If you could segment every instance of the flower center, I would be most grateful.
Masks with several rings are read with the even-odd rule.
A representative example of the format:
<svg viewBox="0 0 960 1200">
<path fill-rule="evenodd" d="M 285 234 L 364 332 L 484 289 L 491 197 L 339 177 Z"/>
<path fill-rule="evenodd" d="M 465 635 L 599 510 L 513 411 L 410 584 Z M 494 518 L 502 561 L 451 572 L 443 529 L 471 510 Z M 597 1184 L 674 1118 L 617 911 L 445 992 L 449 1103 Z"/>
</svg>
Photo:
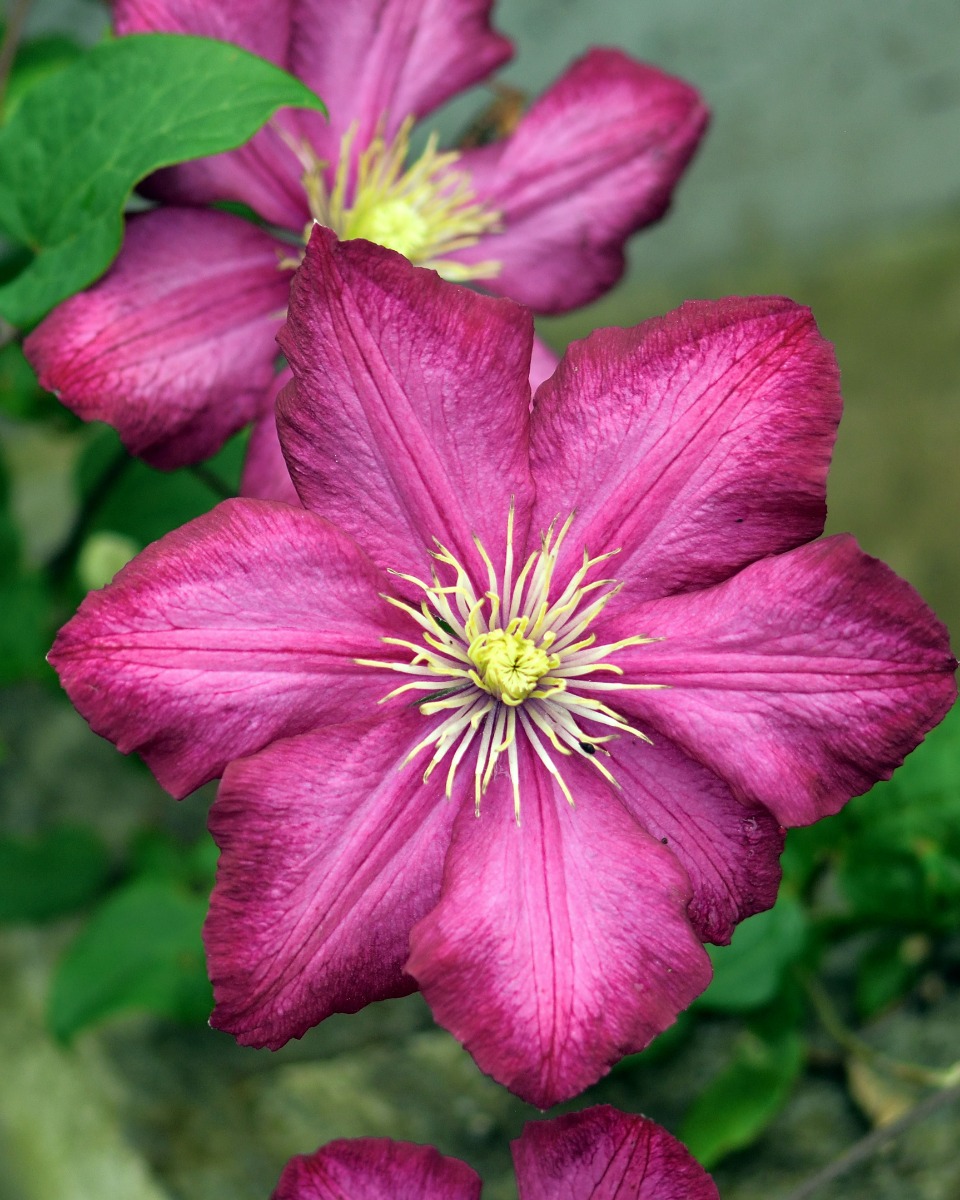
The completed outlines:
<svg viewBox="0 0 960 1200">
<path fill-rule="evenodd" d="M 500 215 L 478 202 L 468 172 L 456 166 L 461 155 L 453 151 L 438 152 L 436 134 L 432 134 L 421 156 L 406 168 L 413 118 L 408 116 L 390 143 L 378 132 L 359 156 L 354 172 L 351 152 L 357 129 L 354 123 L 343 137 L 331 191 L 324 180 L 329 164 L 316 159 L 307 147 L 294 147 L 305 168 L 303 180 L 313 220 L 330 228 L 343 240 L 362 238 L 396 250 L 415 264 L 435 269 L 442 277 L 455 281 L 489 278 L 499 273 L 500 263 L 492 260 L 471 264 L 460 263 L 447 257 L 455 251 L 475 244 L 481 237 L 500 228 Z"/>
<path fill-rule="evenodd" d="M 503 757 L 512 783 L 516 820 L 520 820 L 520 787 L 517 739 L 522 735 L 572 804 L 574 800 L 557 762 L 575 755 L 586 760 L 616 787 L 616 780 L 599 756 L 610 756 L 605 745 L 623 732 L 649 742 L 646 735 L 626 722 L 602 697 L 618 690 L 654 688 L 662 685 L 615 682 L 596 677 L 603 673 L 622 675 L 621 668 L 607 660 L 620 649 L 657 640 L 639 635 L 601 646 L 587 630 L 621 586 L 613 579 L 592 578 L 598 565 L 616 554 L 617 550 L 591 558 L 585 550 L 582 565 L 561 589 L 553 579 L 561 547 L 573 521 L 572 515 L 558 528 L 555 520 L 514 580 L 513 508 L 510 504 L 504 565 L 499 573 L 479 539 L 476 544 L 487 570 L 487 588 L 478 592 L 465 567 L 438 541 L 431 584 L 405 573 L 397 575 L 422 591 L 424 598 L 419 609 L 396 597 L 384 597 L 409 615 L 420 628 L 421 641 L 383 639 L 412 653 L 409 661 L 357 660 L 360 665 L 384 668 L 413 678 L 383 697 L 383 702 L 406 692 L 427 692 L 418 707 L 424 717 L 444 716 L 412 750 L 406 761 L 432 747 L 424 781 L 447 758 L 446 793 L 449 799 L 458 770 L 472 745 L 476 750 L 474 769 L 475 804 L 479 816 L 481 798 Z"/>
<path fill-rule="evenodd" d="M 479 635 L 469 646 L 468 656 L 478 671 L 470 676 L 476 684 L 508 705 L 517 706 L 533 693 L 540 679 L 550 670 L 560 666 L 561 660 L 559 655 L 548 656 L 544 649 L 522 634 L 527 622 L 527 618 L 517 618 L 505 629 L 495 629 Z"/>
</svg>

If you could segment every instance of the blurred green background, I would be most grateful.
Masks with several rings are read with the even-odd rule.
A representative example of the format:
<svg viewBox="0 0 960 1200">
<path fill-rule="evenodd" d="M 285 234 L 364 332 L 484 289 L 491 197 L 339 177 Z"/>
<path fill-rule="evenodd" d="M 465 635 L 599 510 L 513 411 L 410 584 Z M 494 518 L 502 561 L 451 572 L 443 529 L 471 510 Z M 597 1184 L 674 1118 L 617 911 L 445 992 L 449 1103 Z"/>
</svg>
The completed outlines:
<svg viewBox="0 0 960 1200">
<path fill-rule="evenodd" d="M 208 792 L 175 806 L 141 768 L 92 735 L 62 697 L 41 660 L 54 626 L 82 593 L 76 553 L 94 576 L 111 554 L 141 545 L 219 498 L 201 479 L 131 468 L 99 499 L 95 487 L 116 447 L 108 432 L 81 428 L 34 388 L 13 343 L 0 351 L 0 600 L 2 604 L 0 738 L 0 1200 L 251 1200 L 268 1195 L 285 1158 L 336 1136 L 387 1135 L 434 1142 L 484 1171 L 489 1200 L 514 1196 L 506 1142 L 532 1113 L 485 1078 L 415 997 L 335 1019 L 278 1054 L 241 1050 L 203 1024 L 208 1001 L 196 937 L 213 864 L 203 828 Z M 829 491 L 831 530 L 847 530 L 909 578 L 955 630 L 960 624 L 960 153 L 960 15 L 955 2 L 874 0 L 680 0 L 667 6 L 611 0 L 503 0 L 495 19 L 519 44 L 505 80 L 535 95 L 587 44 L 616 44 L 698 84 L 714 110 L 714 125 L 665 222 L 634 240 L 627 282 L 589 310 L 541 325 L 557 347 L 601 324 L 631 324 L 695 296 L 781 292 L 811 305 L 842 366 L 846 410 Z M 944 1069 L 960 1056 L 960 729 L 953 719 L 893 779 L 816 829 L 790 836 L 784 897 L 773 914 L 752 921 L 717 959 L 719 980 L 695 1014 L 570 1107 L 605 1101 L 652 1116 L 682 1134 L 713 1168 L 725 1200 L 786 1200 L 799 1183 L 884 1121 L 897 1120 L 926 1089 L 887 1058 Z M 816 1200 L 954 1200 L 960 1193 L 960 1103 L 906 1129 L 864 1164 L 816 1193 Z M 35 0 L 27 38 L 67 35 L 89 45 L 104 29 L 104 9 L 92 0 Z M 482 90 L 455 103 L 438 121 L 451 137 L 490 96 Z M 241 448 L 229 447 L 214 469 L 235 479 Z M 84 503 L 90 520 L 73 536 Z"/>
</svg>

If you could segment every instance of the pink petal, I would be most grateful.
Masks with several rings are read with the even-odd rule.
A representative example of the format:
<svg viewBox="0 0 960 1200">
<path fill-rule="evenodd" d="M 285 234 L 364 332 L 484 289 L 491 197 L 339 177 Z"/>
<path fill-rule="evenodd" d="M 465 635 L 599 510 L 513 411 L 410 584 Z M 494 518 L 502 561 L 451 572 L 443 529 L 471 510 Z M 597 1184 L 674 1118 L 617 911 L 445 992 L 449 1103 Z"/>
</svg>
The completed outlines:
<svg viewBox="0 0 960 1200">
<path fill-rule="evenodd" d="M 612 49 L 593 49 L 571 66 L 522 119 L 515 133 L 491 154 L 488 148 L 464 154 L 460 165 L 470 171 L 480 199 L 502 214 L 503 230 L 455 256 L 467 262 L 499 260 L 502 265 L 498 276 L 484 281 L 486 288 L 519 300 L 542 312 L 561 312 L 589 302 L 614 284 L 624 269 L 623 243 L 632 233 L 659 218 L 667 208 L 673 189 L 705 130 L 709 114 L 698 93 L 687 84 Z"/>
<path fill-rule="evenodd" d="M 653 746 L 625 737 L 608 747 L 613 757 L 611 769 L 621 787 L 620 798 L 640 827 L 671 850 L 689 878 L 694 892 L 687 913 L 700 941 L 727 944 L 738 921 L 774 905 L 781 877 L 779 861 L 786 833 L 763 805 L 737 800 L 722 779 L 678 750 L 665 737 L 657 737 Z"/>
<path fill-rule="evenodd" d="M 164 210 L 131 219 L 123 248 L 109 272 L 93 287 L 58 306 L 27 339 L 24 348 L 43 385 L 83 420 L 103 420 L 116 427 L 127 449 L 159 467 L 170 468 L 204 459 L 255 415 L 273 378 L 276 333 L 286 304 L 290 273 L 278 269 L 280 242 L 246 222 L 224 213 Z"/>
<path fill-rule="evenodd" d="M 152 175 L 143 190 L 170 203 L 198 205 L 227 200 L 246 203 L 269 222 L 300 232 L 310 216 L 301 180 L 302 166 L 278 132 L 282 129 L 298 138 L 301 116 L 288 110 L 276 116 L 244 146 L 229 152 L 176 165 Z M 291 34 L 290 0 L 115 0 L 114 25 L 117 34 L 164 32 L 199 35 L 232 43 L 287 69 Z"/>
<path fill-rule="evenodd" d="M 241 494 L 252 498 L 271 499 L 298 505 L 300 500 L 290 476 L 279 441 L 276 422 L 275 401 L 292 376 L 288 368 L 278 375 L 264 413 L 254 424 L 248 445 L 241 485 Z M 531 391 L 535 390 L 556 368 L 560 357 L 538 337 L 534 337 L 530 376 Z"/>
<path fill-rule="evenodd" d="M 515 824 L 512 791 L 505 773 L 493 780 L 477 820 L 469 803 L 459 812 L 446 865 L 440 904 L 413 929 L 407 971 L 415 977 L 437 1020 L 461 1041 L 483 1070 L 528 1102 L 543 1108 L 570 1098 L 601 1077 L 623 1055 L 640 1050 L 704 989 L 711 976 L 708 959 L 685 917 L 690 885 L 670 852 L 642 831 L 591 768 L 565 764 L 565 776 L 578 803 L 572 810 L 525 741 L 520 745 L 521 827 Z"/>
<path fill-rule="evenodd" d="M 434 539 L 439 538 L 466 563 L 479 564 L 473 538 L 478 535 L 497 562 L 504 546 L 509 497 L 515 496 L 521 535 L 529 506 L 528 443 L 532 322 L 529 312 L 509 301 L 495 300 L 440 280 L 434 272 L 412 266 L 401 255 L 364 241 L 339 243 L 330 231 L 317 227 L 291 289 L 290 316 L 279 338 L 295 379 L 278 399 L 278 430 L 293 480 L 305 506 L 329 518 L 354 537 L 380 565 L 420 575 L 427 570 Z"/>
<path fill-rule="evenodd" d="M 585 545 L 593 555 L 621 547 L 611 569 L 635 599 L 716 583 L 757 558 L 791 548 L 820 534 L 824 523 L 826 474 L 841 407 L 836 361 L 830 345 L 821 337 L 808 310 L 779 297 L 687 303 L 672 313 L 630 329 L 602 329 L 570 347 L 554 376 L 538 391 L 533 419 L 532 460 L 539 495 L 534 525 L 545 528 L 556 514 L 578 513 L 568 544 L 567 564 L 577 561 Z"/>
<path fill-rule="evenodd" d="M 458 1160 L 443 1156 L 433 1147 L 383 1139 L 365 1138 L 330 1142 L 311 1155 L 293 1157 L 286 1166 L 271 1200 L 380 1200 L 480 1200 L 481 1180 L 472 1169 Z"/>
<path fill-rule="evenodd" d="M 417 985 L 404 971 L 411 927 L 436 904 L 455 806 L 443 798 L 443 778 L 422 783 L 422 769 L 403 765 L 406 755 L 423 733 L 423 717 L 407 706 L 388 718 L 379 713 L 280 742 L 227 768 L 210 816 L 210 828 L 222 851 L 205 934 L 209 967 L 217 1004 L 211 1023 L 246 1044 L 277 1048 L 335 1012 L 353 1012 L 373 1001 L 413 992 Z"/>
<path fill-rule="evenodd" d="M 97 732 L 115 743 L 122 752 L 139 751 L 166 789 L 181 796 L 220 774 L 231 759 L 252 753 L 277 738 L 294 735 L 324 723 L 370 714 L 385 691 L 384 671 L 357 667 L 354 658 L 385 658 L 381 636 L 398 632 L 394 610 L 378 597 L 389 581 L 350 540 L 311 513 L 283 505 L 240 500 L 227 502 L 153 544 L 123 569 L 105 590 L 89 594 L 74 618 L 61 630 L 49 657 L 75 706 Z"/>
<path fill-rule="evenodd" d="M 806 824 L 837 811 L 850 798 L 890 774 L 950 708 L 957 694 L 946 630 L 908 584 L 880 562 L 862 553 L 852 538 L 838 535 L 754 564 L 724 584 L 698 592 L 643 604 L 597 631 L 601 641 L 624 636 L 627 627 L 664 640 L 618 653 L 627 680 L 668 685 L 662 690 L 619 693 L 613 703 L 656 740 L 658 731 L 728 782 L 739 799 L 764 803 L 784 826 Z"/>
<path fill-rule="evenodd" d="M 319 156 L 335 162 L 340 158 L 340 141 L 353 121 L 359 124 L 353 147 L 361 151 L 371 140 L 381 119 L 385 136 L 390 139 L 406 116 L 423 117 L 453 96 L 482 80 L 511 57 L 512 44 L 489 27 L 491 0 L 313 0 L 293 0 L 294 34 L 291 45 L 291 69 L 324 99 L 331 115 L 327 130 L 315 129 L 314 140 Z"/>
<path fill-rule="evenodd" d="M 300 506 L 300 500 L 292 481 L 279 441 L 276 422 L 276 400 L 282 390 L 292 379 L 289 369 L 284 369 L 276 377 L 264 410 L 253 425 L 247 448 L 240 491 L 243 496 L 260 499 L 274 500 Z"/>
<path fill-rule="evenodd" d="M 550 1120 L 526 1123 L 520 1138 L 511 1144 L 521 1200 L 720 1200 L 715 1184 L 682 1144 L 655 1123 L 642 1116 L 623 1113 L 607 1106 L 600 1106 Z"/>
</svg>

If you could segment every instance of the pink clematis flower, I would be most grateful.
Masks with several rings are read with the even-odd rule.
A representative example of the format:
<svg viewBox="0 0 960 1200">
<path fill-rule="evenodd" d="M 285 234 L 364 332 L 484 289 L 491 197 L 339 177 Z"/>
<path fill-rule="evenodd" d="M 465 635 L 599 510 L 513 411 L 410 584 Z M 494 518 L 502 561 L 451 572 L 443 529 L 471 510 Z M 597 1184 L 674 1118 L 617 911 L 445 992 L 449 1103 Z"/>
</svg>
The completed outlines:
<svg viewBox="0 0 960 1200">
<path fill-rule="evenodd" d="M 167 206 L 130 220 L 124 247 L 112 268 L 97 285 L 59 306 L 26 341 L 26 353 L 45 385 L 79 416 L 113 424 L 129 451 L 162 468 L 177 467 L 210 456 L 228 436 L 258 416 L 272 425 L 271 386 L 290 277 L 301 255 L 304 234 L 318 221 L 346 239 L 365 238 L 388 246 L 452 279 L 468 280 L 549 313 L 585 304 L 610 287 L 623 272 L 623 243 L 633 232 L 659 218 L 706 125 L 707 112 L 695 89 L 612 48 L 592 50 L 571 66 L 504 138 L 460 152 L 440 152 L 433 137 L 419 155 L 408 147 L 412 125 L 457 93 L 486 78 L 511 55 L 510 42 L 489 28 L 489 0 L 116 0 L 113 16 L 118 34 L 161 31 L 206 35 L 239 44 L 299 76 L 326 100 L 331 118 L 286 110 L 242 149 L 161 171 L 149 187 Z M 232 214 L 202 207 L 216 201 L 243 202 L 267 222 L 262 228 Z M 255 469 L 246 486 L 272 499 L 289 486 L 282 474 L 277 485 Z"/>
<path fill-rule="evenodd" d="M 711 1178 L 680 1142 L 646 1117 L 622 1113 L 610 1106 L 600 1106 L 552 1120 L 527 1123 L 518 1139 L 511 1144 L 520 1200 L 718 1200 L 718 1192 Z M 284 1169 L 271 1200 L 382 1200 L 479 1200 L 482 1185 L 479 1176 L 463 1162 L 442 1155 L 433 1147 L 373 1138 L 333 1141 L 311 1155 L 293 1157 Z"/>
<path fill-rule="evenodd" d="M 386 249 L 316 229 L 294 283 L 282 345 L 295 379 L 277 401 L 280 437 L 303 508 L 249 499 L 228 502 L 143 551 L 105 590 L 88 596 L 50 654 L 72 699 L 96 731 L 145 758 L 163 785 L 179 796 L 224 773 L 209 823 L 223 853 L 205 936 L 217 1003 L 212 1022 L 247 1043 L 277 1047 L 329 1015 L 420 988 L 434 1013 L 493 1077 L 541 1107 L 574 1096 L 624 1054 L 641 1049 L 708 984 L 706 941 L 727 942 L 737 921 L 774 903 L 784 826 L 815 822 L 890 772 L 949 708 L 956 693 L 946 632 L 911 588 L 844 535 L 821 539 L 826 472 L 841 405 L 835 359 L 807 310 L 779 297 L 697 302 L 632 329 L 604 329 L 573 345 L 530 404 L 532 328 L 529 310 L 446 283 Z"/>
</svg>

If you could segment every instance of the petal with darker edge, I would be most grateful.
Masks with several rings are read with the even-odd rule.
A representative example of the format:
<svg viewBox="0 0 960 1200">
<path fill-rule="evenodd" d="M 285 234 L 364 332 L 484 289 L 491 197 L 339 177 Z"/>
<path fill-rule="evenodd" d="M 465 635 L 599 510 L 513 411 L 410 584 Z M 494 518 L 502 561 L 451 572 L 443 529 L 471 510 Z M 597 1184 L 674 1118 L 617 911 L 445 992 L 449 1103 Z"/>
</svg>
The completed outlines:
<svg viewBox="0 0 960 1200">
<path fill-rule="evenodd" d="M 679 310 L 629 329 L 603 329 L 570 346 L 554 375 L 538 391 L 532 426 L 532 459 L 538 498 L 535 526 L 544 529 L 557 514 L 578 513 L 568 544 L 567 563 L 575 564 L 585 545 L 593 555 L 620 548 L 610 567 L 628 594 L 640 600 L 716 583 L 757 558 L 792 548 L 818 535 L 823 529 L 827 470 L 841 408 L 838 371 L 832 348 L 821 336 L 809 311 L 784 298 L 757 298 L 685 303 Z"/>
<path fill-rule="evenodd" d="M 340 158 L 340 140 L 352 123 L 356 121 L 355 152 L 369 145 L 379 125 L 389 141 L 405 117 L 421 118 L 461 91 L 478 83 L 511 57 L 512 43 L 489 27 L 492 0 L 314 0 L 292 0 L 294 35 L 291 44 L 291 70 L 325 99 L 331 118 L 325 131 L 314 121 L 313 138 L 319 155 L 335 163 Z"/>
<path fill-rule="evenodd" d="M 332 1141 L 310 1155 L 295 1156 L 285 1167 L 271 1200 L 383 1200 L 480 1200 L 481 1180 L 470 1167 L 458 1160 L 443 1156 L 434 1147 L 377 1138 Z"/>
<path fill-rule="evenodd" d="M 551 1120 L 526 1123 L 520 1138 L 512 1144 L 520 1200 L 720 1200 L 714 1182 L 681 1142 L 644 1116 L 621 1112 L 609 1106 L 599 1106 Z"/>
<path fill-rule="evenodd" d="M 466 262 L 499 261 L 500 273 L 482 282 L 489 290 L 517 299 L 542 312 L 562 312 L 589 302 L 611 287 L 624 271 L 624 242 L 632 233 L 658 219 L 666 209 L 675 186 L 706 128 L 708 112 L 699 94 L 686 83 L 613 49 L 593 49 L 570 67 L 521 120 L 515 132 L 501 144 L 464 153 L 458 166 L 470 173 L 479 201 L 501 214 L 502 230 L 451 256 Z"/>
<path fill-rule="evenodd" d="M 422 771 L 403 762 L 422 731 L 423 717 L 407 707 L 387 718 L 379 713 L 277 743 L 228 767 L 210 815 L 210 828 L 222 852 L 204 936 L 216 1005 L 211 1024 L 234 1035 L 240 1043 L 277 1048 L 336 1012 L 354 1012 L 371 1002 L 416 991 L 416 982 L 404 971 L 411 927 L 436 904 L 455 806 L 443 797 L 442 781 L 421 782 Z"/>
<path fill-rule="evenodd" d="M 124 244 L 113 266 L 97 284 L 59 305 L 26 340 L 24 348 L 43 385 L 83 420 L 102 420 L 116 428 L 128 450 L 156 466 L 172 469 L 210 456 L 260 409 L 273 377 L 276 335 L 286 304 L 291 272 L 277 269 L 282 243 L 241 219 L 224 213 L 169 209 L 134 217 L 128 224 Z"/>
<path fill-rule="evenodd" d="M 277 400 L 278 430 L 293 481 L 306 507 L 338 523 L 383 567 L 420 574 L 427 572 L 435 538 L 443 542 L 464 562 L 483 570 L 473 540 L 479 535 L 495 562 L 502 558 L 509 501 L 514 496 L 521 543 L 530 501 L 528 446 L 532 320 L 528 311 L 510 301 L 492 299 L 439 279 L 434 272 L 414 267 L 399 254 L 365 241 L 339 242 L 329 230 L 316 227 L 291 289 L 290 314 L 279 339 L 295 379 Z"/>
<path fill-rule="evenodd" d="M 586 766 L 564 764 L 565 775 L 578 804 L 572 809 L 525 740 L 520 742 L 521 824 L 515 823 L 512 791 L 506 774 L 495 777 L 482 803 L 479 819 L 468 804 L 458 813 L 438 906 L 413 928 L 407 971 L 416 978 L 437 1020 L 461 1041 L 483 1070 L 528 1102 L 544 1108 L 570 1098 L 598 1079 L 621 1057 L 640 1050 L 704 989 L 710 978 L 709 960 L 685 916 L 691 888 L 675 858 L 636 824 L 603 781 Z"/>
<path fill-rule="evenodd" d="M 609 766 L 621 788 L 619 798 L 640 826 L 672 852 L 686 872 L 694 891 L 687 913 L 700 940 L 726 945 L 738 921 L 774 905 L 781 876 L 779 862 L 785 832 L 764 805 L 737 799 L 722 779 L 675 747 L 667 738 L 658 735 L 652 745 L 625 736 L 608 745 L 611 756 Z"/>
<path fill-rule="evenodd" d="M 380 638 L 404 628 L 380 596 L 389 583 L 381 571 L 344 535 L 306 510 L 260 501 L 232 500 L 160 539 L 131 561 L 105 589 L 89 594 L 71 621 L 60 631 L 49 657 L 73 703 L 95 730 L 124 752 L 139 751 L 164 787 L 179 797 L 220 774 L 230 760 L 257 751 L 275 739 L 369 713 L 385 690 L 382 671 L 357 667 L 355 658 L 388 658 Z"/>
<path fill-rule="evenodd" d="M 806 824 L 837 811 L 851 797 L 887 777 L 951 707 L 957 694 L 947 631 L 913 589 L 884 564 L 862 552 L 851 537 L 841 534 L 756 563 L 719 586 L 646 603 L 611 617 L 598 636 L 616 639 L 628 628 L 663 640 L 622 651 L 616 656 L 627 681 L 667 685 L 654 691 L 626 691 L 617 696 L 616 706 L 656 740 L 658 731 L 728 782 L 739 799 L 765 804 L 785 826 Z"/>
</svg>

